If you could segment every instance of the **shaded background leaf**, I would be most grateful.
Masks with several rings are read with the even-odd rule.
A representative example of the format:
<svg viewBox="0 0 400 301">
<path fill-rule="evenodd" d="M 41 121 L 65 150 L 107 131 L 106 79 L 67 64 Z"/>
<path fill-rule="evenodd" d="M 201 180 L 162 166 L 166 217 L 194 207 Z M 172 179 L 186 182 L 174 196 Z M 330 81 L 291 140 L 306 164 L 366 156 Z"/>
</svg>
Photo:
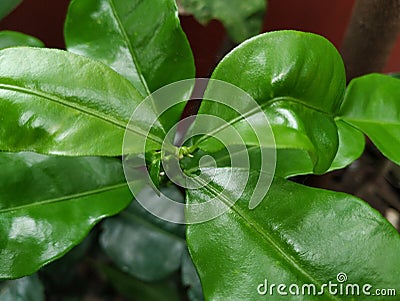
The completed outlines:
<svg viewBox="0 0 400 301">
<path fill-rule="evenodd" d="M 345 98 L 340 110 L 340 118 L 357 128 L 367 135 L 381 152 L 389 159 L 400 165 L 400 153 L 396 145 L 400 145 L 400 79 L 395 78 L 387 75 L 375 74 L 371 74 L 354 79 L 351 81 L 347 90 Z"/>
<path fill-rule="evenodd" d="M 260 33 L 262 28 L 263 21 L 267 5 L 265 0 L 249 0 L 245 1 L 239 0 L 177 0 L 183 14 L 193 14 L 199 22 L 206 24 L 212 19 L 216 19 L 222 22 L 226 28 L 232 40 L 238 43 L 242 42 L 247 39 Z"/>
<path fill-rule="evenodd" d="M 0 284 L 0 300 L 5 301 L 45 301 L 45 297 L 44 288 L 36 273 L 34 275 L 21 278 L 16 280 L 12 280 L 6 281 Z"/>
<path fill-rule="evenodd" d="M 16 8 L 22 1 L 23 0 L 2 0 L 0 4 L 0 20 L 2 19 Z"/>
<path fill-rule="evenodd" d="M 339 145 L 338 150 L 330 168 L 329 167 L 329 171 L 335 170 L 343 168 L 347 166 L 359 158 L 362 154 L 364 150 L 365 146 L 365 137 L 363 133 L 352 126 L 343 121 L 337 118 L 336 123 L 338 129 L 339 141 Z"/>
<path fill-rule="evenodd" d="M 182 260 L 182 281 L 183 285 L 187 287 L 188 296 L 191 301 L 203 301 L 204 299 L 200 279 L 191 258 L 188 252 L 184 252 Z"/>
<path fill-rule="evenodd" d="M 5 31 L 0 31 L 0 50 L 3 49 L 10 47 L 21 46 L 41 47 L 45 47 L 44 46 L 43 42 L 36 38 L 32 36 L 28 35 L 18 32 L 13 31 L 9 31 L 3 30 Z"/>
<path fill-rule="evenodd" d="M 135 200 L 128 209 L 122 212 L 119 216 L 106 220 L 103 226 L 104 230 L 100 238 L 100 244 L 105 252 L 120 269 L 140 279 L 147 281 L 154 281 L 162 279 L 174 272 L 180 267 L 182 255 L 186 245 L 184 237 L 185 226 L 164 221 L 154 216 L 145 209 Z M 178 202 L 183 202 L 183 197 L 179 190 L 174 186 L 162 187 L 160 198 L 155 191 L 149 187 L 143 189 L 142 193 L 142 198 L 163 210 L 160 206 L 164 206 L 168 211 L 168 205 L 163 198 L 163 194 Z M 183 215 L 183 212 L 177 212 L 173 214 Z"/>
<path fill-rule="evenodd" d="M 46 288 L 46 294 L 49 295 L 70 296 L 79 291 L 81 292 L 87 290 L 89 281 L 82 276 L 82 271 L 85 271 L 86 266 L 84 266 L 86 262 L 85 258 L 90 251 L 93 253 L 93 247 L 98 230 L 98 226 L 96 225 L 85 239 L 62 257 L 44 266 L 38 273 Z"/>
<path fill-rule="evenodd" d="M 177 289 L 172 283 L 166 280 L 165 281 L 150 283 L 139 280 L 112 267 L 104 265 L 99 265 L 99 269 L 103 272 L 114 287 L 119 292 L 129 300 L 136 301 L 179 301 L 180 299 Z"/>
</svg>

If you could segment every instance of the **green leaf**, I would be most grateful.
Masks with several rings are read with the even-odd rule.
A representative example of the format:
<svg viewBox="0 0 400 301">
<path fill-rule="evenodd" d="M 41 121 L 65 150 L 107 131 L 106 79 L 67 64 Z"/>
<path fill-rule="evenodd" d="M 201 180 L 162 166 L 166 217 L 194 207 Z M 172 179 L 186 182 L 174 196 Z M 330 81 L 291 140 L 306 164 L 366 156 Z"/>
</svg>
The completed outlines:
<svg viewBox="0 0 400 301">
<path fill-rule="evenodd" d="M 193 14 L 199 22 L 206 24 L 212 19 L 216 19 L 222 22 L 233 40 L 238 43 L 258 34 L 261 32 L 266 6 L 266 0 L 249 0 L 245 1 L 239 0 L 179 0 L 178 2 L 182 7 L 185 12 Z"/>
<path fill-rule="evenodd" d="M 400 145 L 400 80 L 387 75 L 371 74 L 352 80 L 348 87 L 343 104 L 340 111 L 340 116 L 344 121 L 357 128 L 367 135 L 383 154 L 395 163 L 400 164 L 400 153 L 397 146 Z"/>
<path fill-rule="evenodd" d="M 128 205 L 131 199 L 131 194 L 123 175 L 121 163 L 116 159 L 95 157 L 87 158 L 50 157 L 32 153 L 0 153 L 0 222 L 2 226 L 0 230 L 0 278 L 16 278 L 33 273 L 44 265 L 62 256 L 85 237 L 89 231 L 97 222 L 106 217 L 118 213 Z"/>
<path fill-rule="evenodd" d="M 2 19 L 15 9 L 22 1 L 23 0 L 1 0 L 0 7 L 0 20 Z"/>
<path fill-rule="evenodd" d="M 70 5 L 67 16 L 64 33 L 68 51 L 83 55 L 103 62 L 118 72 L 130 81 L 144 98 L 160 88 L 181 80 L 195 77 L 194 58 L 189 44 L 180 24 L 176 5 L 174 0 L 153 1 L 126 0 L 73 0 Z M 157 112 L 158 119 L 164 127 L 166 133 L 178 121 L 186 103 L 182 102 L 162 114 L 163 101 L 163 95 L 156 101 L 152 97 L 152 107 Z M 177 94 L 177 100 L 187 100 L 190 96 L 193 87 L 189 86 Z M 177 93 L 178 89 L 173 92 Z"/>
<path fill-rule="evenodd" d="M 105 65 L 89 59 L 63 51 L 52 49 L 26 48 L 3 49 L 0 53 L 0 118 L 2 126 L 0 130 L 0 149 L 7 151 L 19 151 L 28 150 L 48 154 L 69 155 L 76 156 L 93 155 L 116 156 L 122 154 L 122 143 L 124 133 L 131 115 L 136 106 L 140 103 L 142 98 L 129 82 Z M 137 120 L 134 127 L 131 124 L 128 128 L 130 133 L 139 139 L 145 139 L 147 135 L 143 128 L 147 130 L 146 118 L 152 118 L 152 112 L 148 111 L 148 115 L 143 117 L 143 123 Z M 159 149 L 162 141 L 159 137 L 164 137 L 162 126 L 156 123 L 150 135 L 149 149 Z M 142 147 L 140 143 L 131 146 L 137 151 L 142 152 Z"/>
<path fill-rule="evenodd" d="M 138 280 L 129 275 L 109 266 L 103 265 L 98 265 L 99 269 L 103 272 L 114 287 L 120 293 L 129 300 L 136 301 L 178 301 L 180 300 L 177 289 L 171 282 L 165 281 L 149 283 Z"/>
<path fill-rule="evenodd" d="M 0 50 L 3 49 L 11 47 L 22 46 L 40 47 L 44 47 L 44 46 L 43 42 L 36 38 L 19 32 L 11 31 L 0 31 Z"/>
<path fill-rule="evenodd" d="M 65 26 L 65 37 L 67 50 L 99 60 L 110 66 L 131 81 L 138 91 L 145 96 L 166 85 L 183 79 L 195 77 L 194 60 L 188 41 L 180 26 L 175 1 L 171 0 L 155 1 L 125 0 L 73 0 L 70 5 Z"/>
<path fill-rule="evenodd" d="M 159 219 L 148 212 L 137 202 L 133 202 L 131 206 L 117 217 L 106 220 L 103 226 L 105 231 L 101 234 L 100 242 L 102 247 L 106 253 L 116 264 L 120 269 L 136 277 L 145 281 L 154 281 L 162 279 L 178 269 L 181 264 L 181 258 L 185 247 L 184 234 L 184 226 L 167 222 Z M 168 204 L 162 199 L 164 194 L 169 197 L 178 202 L 183 202 L 183 196 L 175 186 L 171 186 L 161 189 L 162 196 L 158 196 L 156 192 L 150 187 L 144 188 L 142 192 L 143 198 L 158 207 L 160 211 L 168 210 Z M 183 212 L 174 212 L 173 214 L 179 214 L 183 215 Z"/>
<path fill-rule="evenodd" d="M 257 287 L 267 279 L 268 283 L 292 285 L 315 284 L 319 290 L 321 285 L 330 281 L 337 284 L 336 277 L 338 273 L 346 273 L 348 277 L 347 283 L 370 284 L 375 288 L 389 288 L 400 289 L 399 279 L 400 275 L 399 265 L 400 237 L 396 230 L 377 212 L 364 202 L 350 195 L 302 186 L 283 179 L 276 178 L 263 202 L 253 210 L 248 210 L 248 200 L 254 189 L 253 173 L 250 178 L 246 189 L 235 204 L 225 213 L 217 218 L 201 224 L 189 225 L 187 229 L 187 239 L 191 255 L 201 278 L 206 300 L 264 300 L 268 297 L 257 294 Z M 211 184 L 204 188 L 188 191 L 187 202 L 191 204 L 208 201 L 219 193 L 220 189 L 217 184 L 230 173 L 226 169 L 226 174 L 221 170 Z M 235 170 L 231 177 L 232 181 L 223 195 L 235 195 L 235 179 L 241 179 L 240 170 Z M 336 296 L 329 295 L 326 290 L 323 300 L 354 300 L 354 297 Z M 314 296 L 284 296 L 291 300 L 315 300 Z M 273 300 L 281 300 L 275 290 Z M 222 202 L 230 201 L 216 196 Z"/>
<path fill-rule="evenodd" d="M 332 117 L 303 105 L 284 100 L 280 103 L 271 104 L 264 111 L 271 125 L 274 134 L 277 151 L 277 174 L 285 177 L 308 173 L 324 173 L 330 165 L 337 151 L 338 145 L 338 130 Z"/>
<path fill-rule="evenodd" d="M 12 280 L 6 281 L 0 284 L 0 300 L 5 301 L 44 301 L 45 299 L 44 287 L 43 286 L 36 274 L 31 276 L 21 278 L 16 280 Z"/>
<path fill-rule="evenodd" d="M 362 155 L 365 145 L 365 139 L 364 134 L 347 123 L 340 119 L 336 119 L 336 125 L 338 130 L 339 140 L 339 146 L 335 157 L 328 171 L 331 171 L 344 168 L 352 163 Z M 278 153 L 277 165 L 275 175 L 286 178 L 298 175 L 310 174 L 313 173 L 313 167 L 310 161 L 307 153 L 296 150 L 281 150 Z M 289 156 L 292 158 L 292 161 L 280 160 L 281 157 L 285 158 Z M 295 169 L 292 163 L 294 161 L 296 162 Z M 290 152 L 290 154 L 286 154 L 285 152 Z"/>
<path fill-rule="evenodd" d="M 344 168 L 359 158 L 362 154 L 364 150 L 365 146 L 365 138 L 364 134 L 360 131 L 356 129 L 342 120 L 339 119 L 335 121 L 338 128 L 339 140 L 339 147 L 337 153 L 333 162 L 329 170 L 330 171 Z"/>
<path fill-rule="evenodd" d="M 345 74 L 342 60 L 334 46 L 322 37 L 314 34 L 291 31 L 280 31 L 260 35 L 243 43 L 224 58 L 214 71 L 212 78 L 230 83 L 244 90 L 257 102 L 269 121 L 276 140 L 278 165 L 285 161 L 281 173 L 288 175 L 301 173 L 305 159 L 309 162 L 305 167 L 313 166 L 314 173 L 323 173 L 330 167 L 338 148 L 338 135 L 334 118 L 338 111 L 343 98 L 345 86 Z M 225 121 L 239 132 L 246 145 L 255 145 L 259 143 L 249 127 L 248 120 L 259 118 L 251 112 L 244 112 L 236 113 L 220 104 L 212 101 L 207 101 L 207 96 L 213 92 L 212 87 L 207 89 L 199 113 L 217 116 Z M 206 138 L 200 138 L 199 147 L 207 150 L 215 146 L 215 140 Z M 209 133 L 222 132 L 211 121 L 203 131 Z M 265 148 L 272 145 L 260 145 Z"/>
<path fill-rule="evenodd" d="M 150 178 L 155 189 L 158 191 L 160 187 L 160 180 L 161 160 L 161 152 L 157 151 L 155 152 L 146 153 L 145 157 L 146 155 L 147 166 Z"/>
</svg>

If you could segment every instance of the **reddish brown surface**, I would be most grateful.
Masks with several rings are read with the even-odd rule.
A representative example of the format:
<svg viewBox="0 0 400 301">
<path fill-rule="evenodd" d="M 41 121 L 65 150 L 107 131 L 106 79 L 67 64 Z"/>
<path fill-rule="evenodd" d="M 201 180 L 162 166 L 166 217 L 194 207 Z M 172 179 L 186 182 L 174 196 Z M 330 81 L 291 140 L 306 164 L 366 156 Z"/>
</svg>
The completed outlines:
<svg viewBox="0 0 400 301">
<path fill-rule="evenodd" d="M 314 32 L 325 36 L 339 48 L 351 13 L 354 0 L 323 1 L 319 0 L 270 0 L 264 26 L 264 30 L 293 29 Z M 0 22 L 0 29 L 7 29 L 21 31 L 38 37 L 44 41 L 48 47 L 63 48 L 63 24 L 69 0 L 24 0 L 23 4 L 11 15 Z M 223 44 L 224 31 L 221 25 L 214 20 L 205 28 L 198 24 L 190 17 L 182 17 L 183 27 L 188 36 L 194 52 L 199 76 L 208 76 L 211 68 L 218 59 L 218 49 Z M 385 71 L 400 71 L 400 38 L 390 58 Z"/>
<path fill-rule="evenodd" d="M 197 22 L 196 22 L 194 18 L 190 16 L 185 16 L 180 18 L 183 29 L 187 35 L 194 54 L 197 72 L 197 77 L 209 77 L 212 67 L 218 59 L 217 54 L 223 42 L 225 35 L 225 31 L 222 25 L 218 22 L 213 20 L 207 26 L 203 26 Z"/>
<path fill-rule="evenodd" d="M 342 41 L 346 27 L 351 15 L 352 7 L 355 1 L 353 0 L 326 1 L 314 0 L 304 0 L 300 1 L 296 0 L 270 0 L 265 20 L 264 29 L 266 31 L 285 29 L 292 29 L 316 33 L 324 36 L 332 42 L 335 46 L 339 47 Z"/>
<path fill-rule="evenodd" d="M 63 33 L 63 25 L 69 2 L 69 0 L 24 0 L 20 6 L 10 15 L 0 22 L 0 29 L 3 30 L 5 29 L 18 31 L 35 36 L 44 41 L 47 47 L 64 48 Z"/>
<path fill-rule="evenodd" d="M 384 72 L 399 72 L 400 70 L 400 37 L 399 39 L 398 37 L 397 42 L 394 47 L 391 55 L 386 65 Z"/>
<path fill-rule="evenodd" d="M 336 47 L 340 48 L 345 31 L 351 16 L 351 13 L 355 0 L 319 1 L 321 0 L 304 0 L 300 1 L 296 0 L 270 0 L 268 9 L 265 20 L 264 29 L 266 31 L 285 29 L 293 29 L 312 32 L 323 35 L 333 43 Z M 400 71 L 400 38 L 399 38 L 388 61 L 384 72 L 391 72 Z"/>
</svg>

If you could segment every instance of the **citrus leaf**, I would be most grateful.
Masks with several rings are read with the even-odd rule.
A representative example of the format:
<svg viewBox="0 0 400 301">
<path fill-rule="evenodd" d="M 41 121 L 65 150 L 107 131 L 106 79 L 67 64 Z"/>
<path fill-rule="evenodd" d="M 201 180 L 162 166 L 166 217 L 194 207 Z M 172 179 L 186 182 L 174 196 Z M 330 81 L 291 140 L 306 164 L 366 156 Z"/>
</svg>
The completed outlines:
<svg viewBox="0 0 400 301">
<path fill-rule="evenodd" d="M 2 19 L 14 10 L 22 1 L 23 0 L 2 0 L 0 6 L 0 20 Z"/>
<path fill-rule="evenodd" d="M 44 47 L 44 46 L 43 42 L 36 38 L 19 32 L 12 31 L 8 31 L 4 30 L 6 31 L 0 31 L 0 50 L 3 49 L 11 47 L 22 46 L 40 47 Z"/>
<path fill-rule="evenodd" d="M 205 300 L 265 300 L 266 296 L 258 294 L 258 287 L 267 280 L 269 284 L 285 284 L 287 293 L 289 285 L 294 284 L 301 288 L 303 284 L 314 284 L 320 292 L 321 284 L 336 283 L 336 278 L 339 273 L 345 273 L 348 278 L 348 283 L 371 284 L 373 288 L 389 288 L 400 289 L 398 280 L 400 276 L 399 266 L 400 237 L 396 230 L 377 212 L 364 202 L 350 195 L 302 186 L 283 179 L 275 178 L 265 199 L 253 210 L 248 209 L 248 200 L 254 189 L 253 173 L 249 179 L 247 187 L 236 203 L 223 215 L 202 224 L 189 225 L 187 229 L 187 238 L 190 252 L 201 278 Z M 226 205 L 231 205 L 232 200 L 221 198 L 219 182 L 229 174 L 223 170 L 213 174 L 218 176 L 208 186 L 195 190 L 189 190 L 187 196 L 188 205 L 208 201 L 215 197 Z M 241 179 L 240 170 L 234 170 L 231 185 L 225 186 L 225 195 L 236 195 L 234 179 Z M 356 296 L 332 296 L 325 291 L 324 300 L 351 300 Z M 290 300 L 315 300 L 315 295 L 291 295 Z M 274 296 L 267 295 L 274 300 L 281 300 L 275 289 Z"/>
<path fill-rule="evenodd" d="M 135 0 L 131 1 L 115 0 L 73 0 L 70 5 L 65 26 L 65 38 L 67 47 L 69 51 L 87 56 L 101 61 L 108 65 L 124 76 L 145 96 L 166 85 L 182 79 L 194 77 L 194 60 L 189 44 L 179 22 L 175 1 L 171 0 L 155 1 L 145 1 Z"/>
<path fill-rule="evenodd" d="M 131 1 L 119 0 L 73 0 L 70 5 L 66 19 L 64 32 L 67 50 L 79 54 L 98 60 L 106 64 L 128 79 L 144 98 L 159 89 L 169 84 L 185 79 L 189 79 L 195 76 L 194 58 L 189 44 L 180 24 L 175 0 L 151 1 L 135 0 Z M 152 109 L 157 112 L 158 119 L 164 127 L 166 133 L 177 122 L 185 106 L 183 101 L 163 112 L 162 98 L 157 100 L 150 98 L 152 102 Z M 189 98 L 193 87 L 190 86 L 177 94 L 177 100 L 185 101 Z M 173 92 L 177 93 L 178 89 Z"/>
<path fill-rule="evenodd" d="M 338 111 L 342 101 L 345 89 L 345 74 L 342 60 L 334 46 L 322 37 L 314 34 L 291 31 L 281 31 L 263 34 L 253 38 L 241 44 L 224 58 L 217 67 L 212 75 L 212 79 L 222 80 L 241 88 L 246 92 L 257 102 L 269 121 L 276 140 L 278 166 L 282 160 L 288 162 L 286 166 L 287 170 L 281 170 L 285 174 L 301 173 L 301 168 L 297 167 L 299 157 L 309 161 L 315 173 L 323 173 L 330 167 L 338 148 L 338 135 L 334 118 Z M 217 116 L 225 121 L 239 132 L 246 145 L 257 145 L 257 139 L 250 134 L 248 119 L 257 119 L 252 112 L 243 112 L 237 113 L 216 102 L 207 100 L 207 96 L 213 92 L 212 87 L 206 90 L 199 113 Z M 200 138 L 198 143 L 201 148 L 207 150 L 211 147 L 215 147 L 215 140 L 207 138 Z M 211 121 L 204 132 L 213 133 L 220 131 Z M 271 147 L 269 144 L 261 147 Z"/>
<path fill-rule="evenodd" d="M 340 118 L 351 125 L 357 128 L 367 135 L 377 147 L 384 155 L 395 163 L 400 164 L 400 153 L 398 149 L 400 142 L 400 79 L 385 75 L 375 74 L 370 74 L 352 80 L 348 87 L 344 101 L 340 111 Z"/>
<path fill-rule="evenodd" d="M 336 119 L 336 124 L 338 128 L 339 140 L 339 147 L 336 155 L 329 170 L 330 171 L 344 168 L 359 158 L 362 154 L 364 150 L 365 146 L 365 137 L 363 133 L 352 126 L 343 121 L 344 120 Z"/>
<path fill-rule="evenodd" d="M 181 264 L 181 258 L 185 247 L 184 234 L 184 226 L 164 221 L 154 216 L 145 210 L 138 202 L 134 201 L 129 208 L 124 211 L 118 216 L 107 220 L 103 225 L 104 231 L 101 236 L 100 241 L 102 247 L 105 252 L 116 264 L 120 269 L 139 279 L 146 281 L 155 281 L 163 279 L 179 268 Z M 161 210 L 168 210 L 168 206 L 163 199 L 163 194 L 179 202 L 183 202 L 183 198 L 179 190 L 174 186 L 161 188 L 161 197 L 150 187 L 144 188 L 141 193 L 143 198 L 154 204 Z M 184 214 L 177 212 L 173 214 Z"/>
<path fill-rule="evenodd" d="M 5 49 L 0 52 L 0 118 L 2 125 L 0 132 L 0 149 L 7 151 L 23 151 L 27 150 L 41 153 L 77 156 L 92 155 L 117 156 L 122 154 L 122 148 L 123 136 L 131 115 L 136 106 L 141 102 L 142 98 L 129 82 L 108 67 L 90 59 L 60 50 L 18 47 Z M 158 149 L 164 135 L 162 127 L 156 124 L 149 136 L 149 150 L 153 148 Z M 139 139 L 146 139 L 147 132 L 142 133 L 147 126 L 144 121 L 128 127 L 129 132 Z M 147 114 L 154 114 L 150 110 Z M 140 144 L 138 151 L 142 151 Z"/>
<path fill-rule="evenodd" d="M 266 6 L 266 0 L 248 0 L 246 1 L 236 0 L 180 0 L 178 1 L 185 13 L 189 13 L 194 15 L 198 21 L 204 24 L 208 23 L 212 19 L 216 19 L 222 22 L 233 40 L 238 43 L 258 34 L 261 32 Z"/>
<path fill-rule="evenodd" d="M 50 157 L 33 153 L 0 153 L 0 222 L 2 226 L 0 230 L 0 278 L 16 278 L 31 274 L 44 265 L 62 256 L 85 237 L 93 226 L 103 218 L 116 214 L 126 207 L 131 200 L 131 194 L 124 178 L 120 161 L 112 159 L 94 157 L 86 158 Z"/>
</svg>

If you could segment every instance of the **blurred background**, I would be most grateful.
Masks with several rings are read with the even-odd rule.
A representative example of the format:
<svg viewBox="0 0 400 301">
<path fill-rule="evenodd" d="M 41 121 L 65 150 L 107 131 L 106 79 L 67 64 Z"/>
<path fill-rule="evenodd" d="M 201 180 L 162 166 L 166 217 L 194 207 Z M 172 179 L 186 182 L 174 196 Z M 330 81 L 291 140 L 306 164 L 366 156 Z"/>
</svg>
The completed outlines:
<svg viewBox="0 0 400 301">
<path fill-rule="evenodd" d="M 347 25 L 350 19 L 352 10 L 355 0 L 339 0 L 333 1 L 305 0 L 301 1 L 295 0 L 270 0 L 264 20 L 263 31 L 269 31 L 285 29 L 292 29 L 311 32 L 322 35 L 331 41 L 337 48 L 341 46 Z M 44 41 L 47 47 L 56 48 L 64 48 L 63 33 L 63 25 L 69 0 L 24 0 L 20 6 L 10 15 L 0 22 L 0 30 L 14 30 L 35 36 Z M 181 16 L 182 25 L 193 49 L 197 67 L 197 77 L 207 77 L 223 54 L 224 42 L 226 42 L 226 31 L 220 22 L 213 20 L 207 26 L 202 26 L 191 16 Z M 400 38 L 398 40 L 383 72 L 395 72 L 400 71 Z"/>
</svg>

